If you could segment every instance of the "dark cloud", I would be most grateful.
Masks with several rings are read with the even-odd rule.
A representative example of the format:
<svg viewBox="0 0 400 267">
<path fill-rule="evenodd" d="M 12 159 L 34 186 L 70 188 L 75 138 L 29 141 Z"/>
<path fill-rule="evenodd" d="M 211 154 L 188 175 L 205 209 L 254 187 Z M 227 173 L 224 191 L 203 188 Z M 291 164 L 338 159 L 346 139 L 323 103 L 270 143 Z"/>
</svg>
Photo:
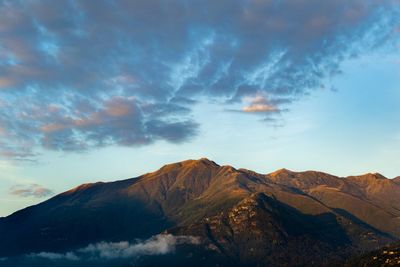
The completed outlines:
<svg viewBox="0 0 400 267">
<path fill-rule="evenodd" d="M 315 0 L 273 1 L 166 1 L 157 0 L 135 1 L 4 1 L 0 2 L 0 149 L 2 156 L 23 159 L 32 157 L 36 147 L 67 151 L 80 151 L 100 146 L 115 145 L 133 146 L 149 144 L 160 139 L 177 143 L 189 140 L 196 134 L 198 126 L 190 116 L 190 108 L 198 97 L 212 98 L 223 103 L 244 103 L 243 111 L 266 111 L 268 104 L 246 103 L 246 99 L 264 95 L 271 100 L 284 99 L 273 103 L 273 109 L 281 110 L 291 101 L 323 85 L 327 78 L 340 73 L 340 64 L 345 60 L 398 39 L 399 2 L 395 0 L 372 1 L 358 0 L 319 1 Z"/>
<path fill-rule="evenodd" d="M 53 191 L 40 185 L 36 184 L 26 184 L 22 185 L 16 185 L 11 187 L 9 193 L 20 197 L 31 197 L 40 198 L 47 197 L 54 194 Z"/>
<path fill-rule="evenodd" d="M 196 124 L 188 120 L 181 121 L 170 118 L 171 114 L 179 114 L 189 112 L 186 108 L 170 104 L 166 104 L 142 103 L 134 98 L 113 97 L 103 101 L 102 107 L 88 111 L 82 116 L 69 116 L 64 114 L 52 115 L 56 116 L 50 120 L 41 120 L 49 122 L 40 128 L 42 135 L 41 143 L 43 147 L 59 150 L 82 150 L 93 147 L 112 145 L 120 145 L 127 146 L 148 144 L 159 139 L 164 139 L 173 142 L 178 142 L 183 141 L 189 136 L 193 136 Z"/>
</svg>

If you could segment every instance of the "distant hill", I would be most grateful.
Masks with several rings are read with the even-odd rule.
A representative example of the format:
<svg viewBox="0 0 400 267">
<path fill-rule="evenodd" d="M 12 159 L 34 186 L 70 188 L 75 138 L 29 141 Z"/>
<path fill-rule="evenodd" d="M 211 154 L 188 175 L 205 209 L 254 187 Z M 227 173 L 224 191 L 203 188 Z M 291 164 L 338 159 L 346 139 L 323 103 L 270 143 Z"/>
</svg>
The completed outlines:
<svg viewBox="0 0 400 267">
<path fill-rule="evenodd" d="M 265 175 L 242 169 L 236 169 L 230 166 L 221 166 L 207 159 L 185 161 L 167 165 L 156 171 L 138 177 L 116 182 L 85 184 L 58 195 L 37 205 L 26 208 L 0 220 L 0 263 L 17 265 L 18 258 L 43 252 L 54 254 L 42 254 L 57 259 L 63 253 L 74 251 L 101 242 L 111 242 L 144 240 L 158 235 L 197 238 L 194 244 L 174 242 L 174 251 L 159 255 L 135 257 L 135 266 L 170 266 L 186 264 L 197 266 L 328 266 L 342 263 L 351 256 L 373 250 L 400 239 L 400 184 L 379 174 L 368 174 L 343 178 L 316 171 L 294 172 L 284 169 Z"/>
</svg>

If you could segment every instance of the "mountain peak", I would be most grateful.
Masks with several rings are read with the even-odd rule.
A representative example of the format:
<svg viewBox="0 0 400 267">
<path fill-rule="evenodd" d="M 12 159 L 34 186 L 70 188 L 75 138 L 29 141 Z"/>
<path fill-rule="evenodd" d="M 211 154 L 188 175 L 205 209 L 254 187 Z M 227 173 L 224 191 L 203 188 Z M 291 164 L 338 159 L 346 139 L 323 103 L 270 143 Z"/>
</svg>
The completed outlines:
<svg viewBox="0 0 400 267">
<path fill-rule="evenodd" d="M 208 158 L 203 157 L 203 158 L 198 159 L 197 162 L 201 162 L 205 164 L 209 165 L 220 166 L 215 162 L 213 161 L 208 159 Z"/>
<path fill-rule="evenodd" d="M 349 176 L 346 178 L 353 180 L 373 181 L 380 180 L 389 180 L 386 177 L 379 173 L 366 173 L 366 174 L 354 176 Z"/>
<path fill-rule="evenodd" d="M 181 167 L 188 168 L 197 168 L 208 169 L 212 169 L 220 167 L 220 165 L 219 165 L 213 161 L 210 160 L 206 158 L 201 158 L 199 159 L 194 159 L 183 161 L 175 164 L 177 164 L 181 166 Z"/>
<path fill-rule="evenodd" d="M 279 169 L 269 174 L 273 176 L 284 174 L 293 174 L 293 171 L 289 170 L 285 168 L 280 168 L 282 169 Z"/>
<path fill-rule="evenodd" d="M 201 165 L 208 167 L 219 167 L 219 165 L 213 161 L 210 160 L 206 158 L 202 158 L 198 159 L 191 159 L 173 163 L 167 164 L 161 167 L 159 170 L 155 171 L 155 173 L 162 171 L 165 172 L 171 171 L 171 170 L 179 168 L 188 168 L 195 167 Z"/>
<path fill-rule="evenodd" d="M 174 163 L 165 165 L 165 166 L 174 165 L 179 164 L 177 165 L 185 166 L 201 164 L 203 164 L 207 166 L 219 166 L 217 167 L 221 166 L 219 165 L 215 162 L 204 157 L 203 158 L 197 159 L 192 159 L 186 160 L 179 162 Z"/>
</svg>

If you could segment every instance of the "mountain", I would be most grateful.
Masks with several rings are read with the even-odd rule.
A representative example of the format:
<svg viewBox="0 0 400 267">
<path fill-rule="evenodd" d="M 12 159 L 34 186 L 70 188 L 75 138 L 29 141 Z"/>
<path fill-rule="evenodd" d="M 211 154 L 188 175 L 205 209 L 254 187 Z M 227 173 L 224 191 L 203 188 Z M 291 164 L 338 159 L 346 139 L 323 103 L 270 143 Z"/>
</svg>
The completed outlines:
<svg viewBox="0 0 400 267">
<path fill-rule="evenodd" d="M 65 253 L 73 251 L 83 252 L 82 248 L 93 248 L 93 244 L 124 241 L 135 242 L 139 239 L 144 240 L 158 238 L 184 237 L 197 238 L 195 243 L 173 241 L 175 257 L 170 258 L 168 252 L 159 255 L 136 257 L 136 266 L 168 265 L 223 266 L 326 266 L 341 262 L 355 254 L 376 249 L 400 239 L 400 185 L 393 180 L 388 179 L 379 174 L 368 174 L 343 178 L 316 171 L 294 172 L 284 169 L 265 175 L 244 169 L 236 169 L 230 166 L 221 166 L 205 158 L 198 160 L 190 160 L 167 165 L 156 171 L 134 178 L 115 182 L 84 184 L 54 197 L 37 205 L 26 208 L 0 220 L 0 257 L 8 260 L 27 255 L 51 255 L 53 259 L 63 255 L 77 255 Z"/>
</svg>

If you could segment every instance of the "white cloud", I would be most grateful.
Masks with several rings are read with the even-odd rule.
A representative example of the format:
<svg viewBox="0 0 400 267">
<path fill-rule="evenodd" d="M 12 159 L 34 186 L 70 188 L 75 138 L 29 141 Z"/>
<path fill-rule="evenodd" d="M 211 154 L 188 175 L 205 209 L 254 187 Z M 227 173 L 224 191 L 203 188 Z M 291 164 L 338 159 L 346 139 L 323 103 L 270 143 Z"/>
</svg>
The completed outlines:
<svg viewBox="0 0 400 267">
<path fill-rule="evenodd" d="M 77 256 L 72 252 L 68 252 L 64 254 L 60 253 L 42 252 L 34 255 L 36 257 L 48 258 L 46 259 L 55 260 L 64 259 L 71 260 L 76 261 L 74 260 L 79 260 L 78 256 Z"/>
<path fill-rule="evenodd" d="M 45 258 L 51 260 L 69 260 L 74 261 L 84 259 L 98 260 L 101 259 L 118 259 L 131 258 L 148 255 L 162 255 L 174 252 L 177 245 L 184 244 L 190 244 L 199 245 L 201 240 L 197 237 L 189 236 L 174 236 L 170 234 L 158 234 L 146 240 L 133 243 L 127 241 L 115 242 L 101 242 L 88 245 L 87 247 L 63 253 L 42 252 L 28 255 L 31 257 L 36 257 Z"/>
</svg>

